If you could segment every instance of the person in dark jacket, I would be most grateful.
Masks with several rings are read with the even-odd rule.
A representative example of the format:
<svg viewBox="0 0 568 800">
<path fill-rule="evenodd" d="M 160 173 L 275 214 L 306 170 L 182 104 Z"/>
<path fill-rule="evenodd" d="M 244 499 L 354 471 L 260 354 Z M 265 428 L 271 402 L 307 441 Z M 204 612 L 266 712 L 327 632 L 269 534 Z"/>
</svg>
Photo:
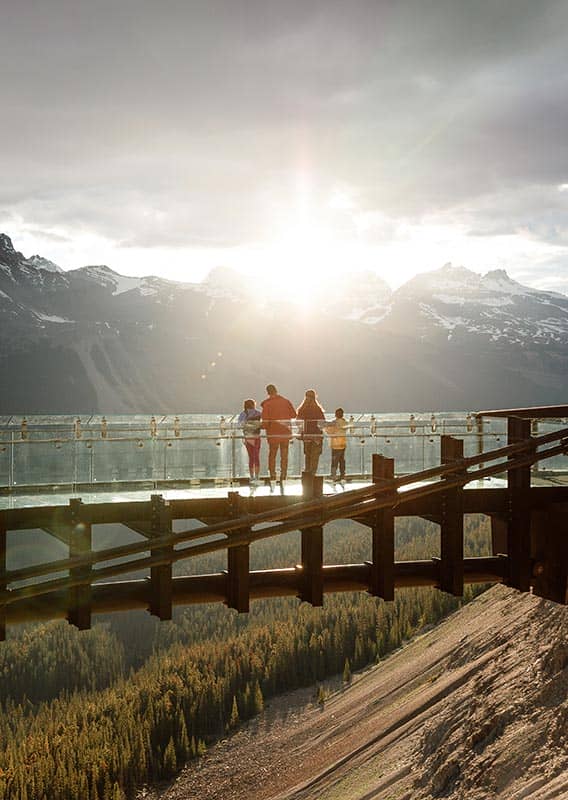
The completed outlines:
<svg viewBox="0 0 568 800">
<path fill-rule="evenodd" d="M 266 432 L 269 447 L 268 462 L 271 481 L 276 481 L 276 459 L 280 450 L 280 482 L 287 480 L 288 452 L 291 435 L 290 420 L 296 418 L 296 410 L 290 401 L 278 393 L 277 389 L 272 383 L 266 387 L 268 397 L 261 403 L 262 411 L 262 425 Z"/>
<path fill-rule="evenodd" d="M 323 438 L 323 434 L 320 426 L 320 422 L 325 420 L 324 410 L 317 400 L 317 396 L 314 390 L 311 389 L 306 391 L 304 400 L 297 410 L 297 418 L 303 420 L 304 424 L 302 437 L 303 439 L 305 462 L 305 472 L 314 475 L 317 473 L 319 460 L 322 450 Z"/>
</svg>

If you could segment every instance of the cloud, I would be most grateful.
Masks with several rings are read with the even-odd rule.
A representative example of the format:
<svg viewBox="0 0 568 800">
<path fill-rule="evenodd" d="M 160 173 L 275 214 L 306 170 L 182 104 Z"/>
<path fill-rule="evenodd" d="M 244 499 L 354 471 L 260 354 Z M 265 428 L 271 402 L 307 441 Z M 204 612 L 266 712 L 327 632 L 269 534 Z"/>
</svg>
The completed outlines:
<svg viewBox="0 0 568 800">
<path fill-rule="evenodd" d="M 381 237 L 433 214 L 467 227 L 475 237 L 518 233 L 545 243 L 566 244 L 566 195 L 556 188 L 568 181 L 568 105 L 565 60 L 568 8 L 562 0 L 423 1 L 339 0 L 211 0 L 207 3 L 145 0 L 101 0 L 97 2 L 8 0 L 0 32 L 0 104 L 4 120 L 0 130 L 0 208 L 40 230 L 64 237 L 77 233 L 107 238 L 124 248 L 257 247 L 290 222 L 298 208 L 297 175 L 310 176 L 312 215 L 363 241 L 377 238 L 377 225 L 358 226 L 346 215 L 330 213 L 329 200 L 337 186 L 346 186 L 356 199 L 359 220 L 382 219 Z"/>
</svg>

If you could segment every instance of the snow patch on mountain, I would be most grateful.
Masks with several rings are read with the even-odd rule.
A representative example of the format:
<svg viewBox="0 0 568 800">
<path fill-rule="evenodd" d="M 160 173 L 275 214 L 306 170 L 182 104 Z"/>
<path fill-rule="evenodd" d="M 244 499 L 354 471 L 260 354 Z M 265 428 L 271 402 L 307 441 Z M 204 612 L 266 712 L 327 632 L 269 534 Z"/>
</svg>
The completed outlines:
<svg viewBox="0 0 568 800">
<path fill-rule="evenodd" d="M 513 305 L 514 303 L 513 298 L 506 296 L 493 296 L 477 298 L 479 297 L 472 297 L 452 295 L 436 293 L 433 298 L 445 304 L 452 305 L 458 305 L 463 306 L 469 303 L 476 302 L 480 302 L 484 305 L 497 307 L 505 305 Z"/>
<path fill-rule="evenodd" d="M 62 323 L 74 323 L 77 321 L 70 319 L 66 318 L 56 315 L 50 315 L 42 313 L 43 312 L 33 311 L 34 315 L 39 319 L 43 321 L 61 324 Z"/>
<path fill-rule="evenodd" d="M 138 277 L 121 275 L 105 265 L 94 265 L 73 270 L 72 273 L 110 290 L 111 296 L 116 296 L 130 292 L 136 292 L 143 296 L 149 296 L 161 294 L 167 289 L 170 293 L 169 300 L 173 299 L 172 288 L 182 285 L 175 282 L 153 276 Z"/>
<path fill-rule="evenodd" d="M 41 256 L 36 254 L 27 259 L 26 260 L 26 264 L 37 269 L 40 269 L 52 272 L 62 273 L 64 271 L 58 265 L 51 261 Z"/>
</svg>

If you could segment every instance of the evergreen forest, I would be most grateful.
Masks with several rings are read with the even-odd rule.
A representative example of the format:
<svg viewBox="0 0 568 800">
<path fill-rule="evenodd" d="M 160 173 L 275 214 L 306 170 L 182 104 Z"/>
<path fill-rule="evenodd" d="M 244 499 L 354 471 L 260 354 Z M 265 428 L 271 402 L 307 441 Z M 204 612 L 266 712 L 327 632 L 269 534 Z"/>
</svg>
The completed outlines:
<svg viewBox="0 0 568 800">
<path fill-rule="evenodd" d="M 271 697 L 300 687 L 315 686 L 328 677 L 341 674 L 348 681 L 352 672 L 380 660 L 426 625 L 436 623 L 463 602 L 433 589 L 398 589 L 394 603 L 386 603 L 363 593 L 326 595 L 323 608 L 314 608 L 291 598 L 253 602 L 249 615 L 239 615 L 221 605 L 195 606 L 176 609 L 173 621 L 161 624 L 147 614 L 135 612 L 98 617 L 91 631 L 79 632 L 63 621 L 11 630 L 8 640 L 0 646 L 0 799 L 5 800 L 131 800 L 142 785 L 172 778 L 189 759 L 200 757 L 212 743 L 258 713 Z M 325 563 L 360 563 L 370 558 L 369 529 L 343 521 L 329 524 L 325 530 Z M 439 553 L 439 527 L 422 519 L 397 519 L 396 552 L 397 560 L 428 558 Z M 252 569 L 293 565 L 299 558 L 299 533 L 291 533 L 251 545 Z M 490 551 L 489 520 L 480 516 L 466 516 L 465 555 L 487 555 Z M 225 553 L 215 553 L 177 566 L 178 573 L 219 571 L 225 567 Z M 484 587 L 466 587 L 465 602 Z"/>
</svg>

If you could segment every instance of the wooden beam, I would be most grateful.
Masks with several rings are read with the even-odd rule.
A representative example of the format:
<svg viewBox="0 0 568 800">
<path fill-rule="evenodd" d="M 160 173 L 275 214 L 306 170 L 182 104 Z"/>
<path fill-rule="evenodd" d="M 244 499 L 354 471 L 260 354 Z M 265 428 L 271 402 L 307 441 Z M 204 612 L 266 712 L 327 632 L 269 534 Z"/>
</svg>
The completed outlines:
<svg viewBox="0 0 568 800">
<path fill-rule="evenodd" d="M 62 525 L 54 525 L 50 526 L 46 525 L 42 525 L 41 530 L 68 546 L 71 546 L 71 528 L 69 524 Z"/>
<path fill-rule="evenodd" d="M 459 597 L 463 595 L 464 578 L 463 569 L 464 547 L 463 488 L 458 486 L 447 490 L 442 495 L 442 503 L 440 529 L 440 590 Z M 444 464 L 455 462 L 463 458 L 463 441 L 443 434 L 441 440 L 441 459 Z"/>
<path fill-rule="evenodd" d="M 106 582 L 93 585 L 93 612 L 104 613 L 148 608 L 151 586 L 147 579 Z M 226 573 L 173 577 L 173 603 L 182 605 L 226 602 Z M 32 621 L 64 618 L 67 614 L 68 591 L 59 590 L 50 593 L 41 598 L 24 598 L 6 606 L 8 624 Z M 251 598 L 297 597 L 301 588 L 302 572 L 292 568 L 254 571 L 250 575 Z M 369 590 L 369 564 L 348 564 L 344 565 L 327 565 L 323 567 L 323 582 L 325 592 L 348 592 Z M 395 562 L 395 587 L 436 586 L 439 579 L 437 566 L 431 561 Z M 502 559 L 491 557 L 465 559 L 465 579 L 467 583 L 501 582 L 504 576 Z"/>
<path fill-rule="evenodd" d="M 71 521 L 67 531 L 69 539 L 69 554 L 71 558 L 87 555 L 92 551 L 92 532 L 91 525 L 82 521 L 82 501 L 78 499 L 71 499 L 69 504 Z M 69 602 L 68 621 L 80 630 L 91 629 L 91 586 L 89 582 L 70 587 L 69 596 Z M 92 572 L 92 566 L 82 566 L 69 569 L 70 578 L 87 578 Z"/>
<path fill-rule="evenodd" d="M 317 525 L 301 530 L 301 564 L 302 574 L 301 589 L 299 595 L 300 600 L 308 602 L 312 605 L 318 607 L 323 605 L 323 526 Z M 304 472 L 302 478 L 303 500 L 309 500 L 321 498 L 323 494 L 323 477 Z"/>
<path fill-rule="evenodd" d="M 248 613 L 250 605 L 250 590 L 249 586 L 250 580 L 250 561 L 249 544 L 228 548 L 227 559 L 227 606 L 241 613 Z M 236 519 L 245 512 L 238 492 L 228 492 L 229 516 Z M 244 528 L 236 533 L 243 533 L 248 528 Z"/>
<path fill-rule="evenodd" d="M 531 551 L 534 563 L 532 585 L 534 594 L 561 604 L 568 604 L 568 506 L 552 506 L 547 510 L 533 512 L 531 523 L 531 538 L 532 542 Z"/>
<path fill-rule="evenodd" d="M 149 539 L 151 539 L 154 534 L 152 530 L 151 523 L 137 522 L 123 522 L 122 525 L 137 534 Z"/>
<path fill-rule="evenodd" d="M 492 410 L 488 410 L 477 412 L 478 417 L 488 416 L 493 417 L 520 418 L 529 419 L 562 418 L 568 416 L 568 405 L 555 405 L 553 406 L 529 407 L 508 409 Z"/>
<path fill-rule="evenodd" d="M 172 619 L 172 561 L 168 563 L 151 567 L 150 572 L 151 594 L 149 606 L 149 612 L 163 621 Z M 161 494 L 152 494 L 151 499 L 151 518 L 150 522 L 152 538 L 158 538 L 170 534 L 172 530 L 171 510 Z M 173 545 L 151 548 L 150 552 L 151 556 L 169 558 L 173 552 Z"/>
<path fill-rule="evenodd" d="M 394 600 L 394 589 L 395 537 L 394 522 L 395 516 L 393 508 L 378 509 L 373 515 L 372 529 L 372 553 L 370 583 L 369 591 L 371 595 L 383 598 L 386 602 Z M 372 481 L 378 485 L 385 485 L 394 480 L 394 459 L 387 458 L 379 454 L 372 454 Z M 393 502 L 396 496 L 396 491 L 393 487 Z"/>
<path fill-rule="evenodd" d="M 529 591 L 532 571 L 530 550 L 531 546 L 530 536 L 531 514 L 530 489 L 531 477 L 530 465 L 508 470 L 508 508 L 507 549 L 509 569 L 507 584 L 521 591 Z M 531 438 L 531 419 L 508 417 L 508 444 L 516 444 Z"/>
</svg>

